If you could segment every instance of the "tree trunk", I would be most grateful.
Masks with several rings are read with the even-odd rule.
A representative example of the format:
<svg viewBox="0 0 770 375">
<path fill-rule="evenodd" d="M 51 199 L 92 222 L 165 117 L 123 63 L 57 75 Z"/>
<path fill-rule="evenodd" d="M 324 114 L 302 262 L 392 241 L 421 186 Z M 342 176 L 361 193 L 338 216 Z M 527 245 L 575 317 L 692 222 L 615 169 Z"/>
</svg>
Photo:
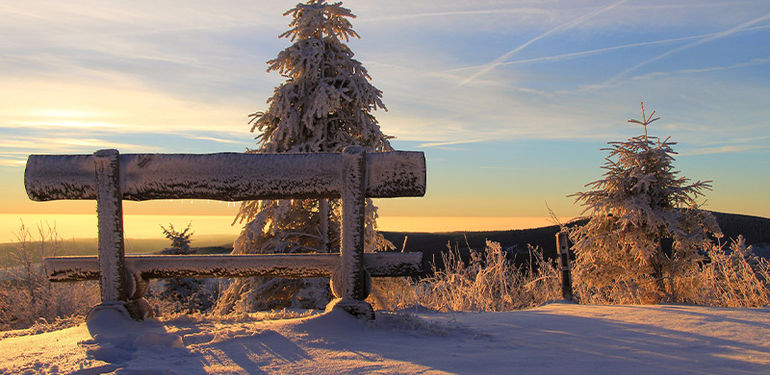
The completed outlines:
<svg viewBox="0 0 770 375">
<path fill-rule="evenodd" d="M 326 253 L 330 252 L 329 235 L 329 199 L 319 199 L 319 229 L 321 241 L 320 240 L 319 252 Z"/>
</svg>

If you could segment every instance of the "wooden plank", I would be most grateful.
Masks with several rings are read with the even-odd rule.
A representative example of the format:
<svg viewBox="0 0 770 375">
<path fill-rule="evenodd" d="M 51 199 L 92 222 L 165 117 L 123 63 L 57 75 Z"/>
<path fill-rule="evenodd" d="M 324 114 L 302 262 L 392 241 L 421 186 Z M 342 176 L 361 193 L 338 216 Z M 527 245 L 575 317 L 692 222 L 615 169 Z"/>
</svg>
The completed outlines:
<svg viewBox="0 0 770 375">
<path fill-rule="evenodd" d="M 125 257 L 125 266 L 129 271 L 139 273 L 144 279 L 193 277 L 198 278 L 225 278 L 263 276 L 294 278 L 317 277 L 329 277 L 340 262 L 340 254 L 269 254 L 265 255 L 130 255 Z M 422 252 L 400 253 L 384 252 L 382 253 L 365 253 L 363 258 L 365 267 L 372 276 L 411 276 L 423 273 Z M 71 256 L 67 257 L 46 258 L 43 265 L 51 282 L 98 280 L 100 276 L 98 260 L 96 256 Z"/>
<path fill-rule="evenodd" d="M 120 154 L 121 191 L 125 200 L 175 199 L 206 199 L 232 201 L 262 199 L 323 198 L 339 198 L 341 193 L 343 163 L 341 153 L 281 154 L 218 153 L 214 154 Z M 66 199 L 96 199 L 93 155 L 29 155 L 25 173 L 25 186 L 31 200 L 42 201 Z M 425 192 L 425 160 L 422 152 L 395 151 L 391 152 L 367 154 L 367 197 L 423 196 Z"/>
</svg>

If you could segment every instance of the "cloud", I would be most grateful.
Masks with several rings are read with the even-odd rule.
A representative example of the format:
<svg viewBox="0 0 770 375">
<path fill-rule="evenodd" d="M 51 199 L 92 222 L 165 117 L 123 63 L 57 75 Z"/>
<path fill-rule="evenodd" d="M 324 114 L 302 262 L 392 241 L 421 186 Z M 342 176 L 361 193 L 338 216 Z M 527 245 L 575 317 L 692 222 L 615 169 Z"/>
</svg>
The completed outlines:
<svg viewBox="0 0 770 375">
<path fill-rule="evenodd" d="M 770 12 L 762 16 L 757 17 L 726 30 L 716 33 L 712 35 L 670 50 L 630 67 L 610 78 L 603 86 L 613 83 L 626 76 L 627 74 L 651 63 L 680 52 L 718 39 L 728 37 L 744 30 L 756 24 L 770 19 Z"/>
<path fill-rule="evenodd" d="M 524 168 L 519 167 L 501 166 L 481 166 L 478 168 L 484 169 L 503 170 L 517 170 L 519 171 L 523 169 Z"/>
<path fill-rule="evenodd" d="M 432 12 L 402 13 L 377 17 L 368 17 L 359 21 L 363 23 L 372 23 L 392 21 L 400 22 L 412 19 L 431 18 L 457 17 L 480 16 L 492 15 L 497 16 L 514 14 L 527 15 L 536 15 L 553 17 L 555 13 L 552 9 L 529 7 L 518 7 L 514 8 L 478 9 L 448 11 Z"/>
<path fill-rule="evenodd" d="M 0 12 L 7 16 L 0 28 L 7 37 L 0 45 L 0 133 L 32 137 L 46 132 L 63 138 L 116 139 L 132 145 L 148 141 L 137 137 L 155 133 L 174 147 L 211 143 L 211 149 L 254 144 L 246 115 L 262 108 L 281 77 L 265 73 L 263 62 L 289 43 L 275 37 L 286 28 L 287 18 L 279 15 L 294 3 L 237 1 L 226 6 L 204 2 L 149 2 L 116 3 L 75 1 L 51 4 L 40 0 L 0 4 Z M 724 1 L 692 4 L 554 1 L 544 5 L 503 8 L 495 1 L 389 2 L 365 2 L 346 3 L 358 16 L 353 26 L 363 25 L 368 33 L 352 47 L 384 92 L 388 113 L 375 112 L 385 132 L 432 148 L 461 143 L 530 138 L 555 139 L 607 139 L 628 131 L 618 123 L 641 96 L 610 90 L 590 94 L 559 91 L 596 77 L 584 76 L 565 63 L 557 73 L 541 69 L 554 62 L 621 50 L 711 38 L 725 32 L 625 43 L 605 35 L 620 29 L 633 33 L 664 22 L 670 28 L 656 29 L 654 35 L 682 35 L 682 30 L 706 30 L 746 13 L 763 14 L 758 6 L 736 6 Z M 539 32 L 537 36 L 487 64 L 469 65 L 494 57 L 502 41 Z M 658 93 L 660 103 L 672 96 L 665 89 L 638 82 L 641 94 Z M 535 57 L 509 60 L 524 48 Z M 698 19 L 699 28 L 678 28 L 690 19 Z M 566 39 L 577 52 L 559 53 Z M 714 90 L 711 86 L 696 82 L 691 90 Z M 770 27 L 753 24 L 735 33 Z M 523 67 L 519 69 L 496 69 L 506 65 Z M 749 112 L 746 121 L 758 118 Z M 729 91 L 737 88 L 728 81 Z"/>
<path fill-rule="evenodd" d="M 662 39 L 650 41 L 624 44 L 608 47 L 598 48 L 580 51 L 554 55 L 508 61 L 501 63 L 500 66 L 505 66 L 543 62 L 552 62 L 587 56 L 625 49 L 667 44 L 683 41 L 702 39 L 718 35 L 720 33 L 706 33 L 691 36 Z M 451 69 L 445 73 L 454 73 L 482 68 L 485 65 L 477 65 Z M 746 28 L 736 31 L 736 33 L 770 29 L 770 25 L 763 25 Z"/>
<path fill-rule="evenodd" d="M 74 152 L 84 149 L 95 150 L 101 148 L 116 148 L 128 150 L 131 152 L 149 152 L 158 151 L 158 147 L 136 144 L 122 143 L 96 138 L 72 138 L 50 137 L 12 137 L 9 139 L 0 140 L 0 149 L 13 149 L 36 150 L 32 152 L 59 153 Z M 5 150 L 1 153 L 7 153 Z"/>
<path fill-rule="evenodd" d="M 190 136 L 189 138 L 200 140 L 204 140 L 216 142 L 220 143 L 237 144 L 242 145 L 245 143 L 241 140 L 235 140 L 219 138 L 206 136 Z"/>
<path fill-rule="evenodd" d="M 709 155 L 714 154 L 737 153 L 749 151 L 765 150 L 770 149 L 770 146 L 762 145 L 724 145 L 726 146 L 711 147 L 697 148 L 693 150 L 679 153 L 679 156 L 688 156 Z"/>
<path fill-rule="evenodd" d="M 27 156 L 31 154 L 89 154 L 100 149 L 114 148 L 119 149 L 123 152 L 140 153 L 161 151 L 160 147 L 114 141 L 109 139 L 95 138 L 76 138 L 43 136 L 39 137 L 29 136 L 11 136 L 0 141 L 0 165 L 8 167 L 25 167 Z"/>
<path fill-rule="evenodd" d="M 500 65 L 506 60 L 515 54 L 526 48 L 530 45 L 556 32 L 568 30 L 600 14 L 610 10 L 626 2 L 628 0 L 621 0 L 614 3 L 591 12 L 587 14 L 557 26 L 533 38 L 513 49 L 500 56 L 491 62 L 484 65 L 482 69 L 463 80 L 458 86 L 463 86 L 469 83 Z"/>
<path fill-rule="evenodd" d="M 26 164 L 26 159 L 12 159 L 6 158 L 1 155 L 0 156 L 0 166 L 9 167 L 13 167 L 17 168 L 20 167 L 24 167 Z"/>
<path fill-rule="evenodd" d="M 653 79 L 671 75 L 704 73 L 718 71 L 728 70 L 763 65 L 770 63 L 770 56 L 762 58 L 755 58 L 748 61 L 740 62 L 728 65 L 712 66 L 700 68 L 681 69 L 667 72 L 654 72 L 642 75 L 631 77 L 630 80 L 638 80 Z"/>
<path fill-rule="evenodd" d="M 484 141 L 483 139 L 469 139 L 467 140 L 456 140 L 452 141 L 434 142 L 423 143 L 418 145 L 417 147 L 422 148 L 437 147 L 462 144 L 476 143 Z"/>
<path fill-rule="evenodd" d="M 148 133 L 183 134 L 193 132 L 207 133 L 214 136 L 238 137 L 248 137 L 247 114 L 252 110 L 243 100 L 233 99 L 230 103 L 207 102 L 193 98 L 173 96 L 161 91 L 149 89 L 135 82 L 120 81 L 107 84 L 98 80 L 37 79 L 31 78 L 21 79 L 0 74 L 4 83 L 0 89 L 0 128 L 20 130 L 47 130 L 52 132 L 73 131 L 99 131 L 117 134 Z"/>
</svg>

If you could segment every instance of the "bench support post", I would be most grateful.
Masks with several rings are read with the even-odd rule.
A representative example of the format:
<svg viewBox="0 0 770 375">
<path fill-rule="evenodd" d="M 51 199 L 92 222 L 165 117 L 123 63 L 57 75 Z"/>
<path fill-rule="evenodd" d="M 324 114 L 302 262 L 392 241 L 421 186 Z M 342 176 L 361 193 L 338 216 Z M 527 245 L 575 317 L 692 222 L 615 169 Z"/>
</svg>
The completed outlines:
<svg viewBox="0 0 770 375">
<path fill-rule="evenodd" d="M 122 195 L 120 187 L 120 164 L 118 151 L 113 149 L 99 150 L 94 153 L 95 188 L 96 192 L 98 227 L 98 257 L 100 277 L 101 303 L 90 311 L 87 318 L 89 329 L 94 331 L 103 330 L 103 321 L 110 321 L 114 316 L 131 317 L 125 305 L 130 292 L 127 285 L 124 257 L 124 249 L 122 203 Z"/>
<path fill-rule="evenodd" d="M 371 291 L 371 279 L 363 264 L 365 225 L 366 153 L 364 148 L 359 146 L 350 146 L 343 149 L 342 207 L 341 260 L 339 269 L 335 271 L 331 281 L 332 291 L 336 298 L 327 306 L 327 310 L 331 309 L 340 308 L 355 316 L 374 320 L 374 313 L 371 305 L 364 301 Z"/>
<path fill-rule="evenodd" d="M 128 293 L 125 276 L 122 201 L 120 186 L 119 154 L 117 150 L 99 150 L 94 155 L 96 186 L 98 225 L 98 256 L 101 273 L 100 281 L 102 303 L 121 301 L 127 301 Z"/>
</svg>

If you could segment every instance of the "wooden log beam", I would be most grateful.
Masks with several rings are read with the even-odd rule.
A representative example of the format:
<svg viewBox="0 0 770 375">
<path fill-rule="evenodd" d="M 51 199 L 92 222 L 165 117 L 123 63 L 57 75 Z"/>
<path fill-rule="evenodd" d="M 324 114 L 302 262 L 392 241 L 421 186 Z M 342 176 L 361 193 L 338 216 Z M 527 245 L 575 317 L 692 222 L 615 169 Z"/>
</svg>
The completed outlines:
<svg viewBox="0 0 770 375">
<path fill-rule="evenodd" d="M 213 154 L 123 154 L 119 155 L 122 199 L 138 201 L 156 199 L 206 199 L 232 201 L 263 199 L 320 198 L 340 198 L 344 165 L 342 153 L 279 154 L 217 153 Z M 30 199 L 40 201 L 67 199 L 96 199 L 93 155 L 29 155 L 25 172 L 25 188 Z M 366 159 L 366 197 L 380 197 L 422 196 L 425 192 L 425 161 L 423 152 L 394 151 L 382 153 L 368 153 Z"/>
<path fill-rule="evenodd" d="M 144 279 L 179 278 L 185 277 L 202 278 L 226 278 L 260 276 L 292 278 L 321 277 L 329 277 L 340 262 L 340 254 L 268 254 L 264 255 L 131 255 L 125 257 L 125 266 L 130 272 L 139 274 Z M 384 252 L 382 253 L 365 253 L 363 258 L 365 267 L 372 276 L 382 277 L 387 276 L 410 276 L 423 274 L 422 252 L 398 253 Z M 98 259 L 94 256 L 70 256 L 66 257 L 45 258 L 44 266 L 50 281 L 55 282 L 93 280 L 98 280 L 100 276 Z"/>
</svg>

